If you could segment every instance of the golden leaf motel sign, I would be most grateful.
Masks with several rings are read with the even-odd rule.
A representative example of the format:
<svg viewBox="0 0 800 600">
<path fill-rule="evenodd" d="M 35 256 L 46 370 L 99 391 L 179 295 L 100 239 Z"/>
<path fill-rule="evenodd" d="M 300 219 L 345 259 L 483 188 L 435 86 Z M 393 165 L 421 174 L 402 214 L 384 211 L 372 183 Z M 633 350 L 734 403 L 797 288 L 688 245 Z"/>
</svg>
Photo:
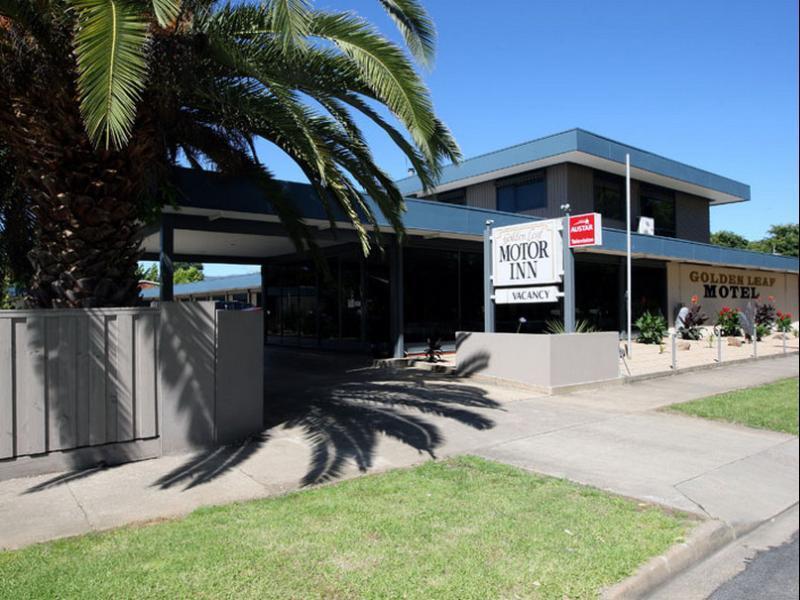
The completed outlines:
<svg viewBox="0 0 800 600">
<path fill-rule="evenodd" d="M 761 295 L 761 287 L 773 288 L 778 278 L 768 276 L 744 274 L 733 272 L 711 272 L 703 270 L 691 270 L 688 275 L 690 283 L 701 284 L 703 289 L 702 298 L 758 299 Z"/>
</svg>

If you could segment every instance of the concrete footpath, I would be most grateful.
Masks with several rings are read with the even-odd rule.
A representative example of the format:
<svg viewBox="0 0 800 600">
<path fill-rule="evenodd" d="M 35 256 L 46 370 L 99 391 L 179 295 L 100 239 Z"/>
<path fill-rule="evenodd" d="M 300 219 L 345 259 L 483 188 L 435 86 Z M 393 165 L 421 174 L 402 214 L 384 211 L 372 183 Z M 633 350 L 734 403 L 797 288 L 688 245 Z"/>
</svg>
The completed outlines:
<svg viewBox="0 0 800 600">
<path fill-rule="evenodd" d="M 670 404 L 798 375 L 797 357 L 774 359 L 552 397 L 533 394 L 528 390 L 406 370 L 363 368 L 340 357 L 283 351 L 269 355 L 267 377 L 269 426 L 260 438 L 235 447 L 188 455 L 172 456 L 110 468 L 54 474 L 0 482 L 0 548 L 14 548 L 37 542 L 137 522 L 181 516 L 198 507 L 269 496 L 310 485 L 413 464 L 458 453 L 470 453 L 737 525 L 760 523 L 798 503 L 798 437 L 657 411 Z"/>
</svg>

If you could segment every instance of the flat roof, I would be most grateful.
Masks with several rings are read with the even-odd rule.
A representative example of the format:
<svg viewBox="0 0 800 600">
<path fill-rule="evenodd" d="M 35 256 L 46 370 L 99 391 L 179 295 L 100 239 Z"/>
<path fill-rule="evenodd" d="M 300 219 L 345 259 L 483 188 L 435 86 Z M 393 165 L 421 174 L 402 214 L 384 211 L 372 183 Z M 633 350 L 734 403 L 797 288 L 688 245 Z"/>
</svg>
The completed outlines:
<svg viewBox="0 0 800 600">
<path fill-rule="evenodd" d="M 572 162 L 619 174 L 625 174 L 625 154 L 630 154 L 632 178 L 679 190 L 710 199 L 712 205 L 750 200 L 750 186 L 735 180 L 700 169 L 581 129 L 576 128 L 466 159 L 458 164 L 452 164 L 444 167 L 438 183 L 432 192 L 438 193 L 564 162 Z M 413 176 L 395 181 L 404 196 L 424 192 L 419 177 Z"/>
</svg>

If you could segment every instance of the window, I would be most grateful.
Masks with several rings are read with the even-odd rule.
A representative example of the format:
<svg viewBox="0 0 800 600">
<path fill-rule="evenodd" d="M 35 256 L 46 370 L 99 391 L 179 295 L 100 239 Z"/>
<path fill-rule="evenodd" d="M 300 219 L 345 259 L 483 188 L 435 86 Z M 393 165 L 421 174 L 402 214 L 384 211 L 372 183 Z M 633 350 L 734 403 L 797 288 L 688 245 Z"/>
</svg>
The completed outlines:
<svg viewBox="0 0 800 600">
<path fill-rule="evenodd" d="M 454 190 L 442 193 L 436 195 L 436 199 L 441 202 L 450 204 L 461 205 L 466 205 L 466 195 L 465 190 L 463 187 L 462 189 Z"/>
<path fill-rule="evenodd" d="M 675 199 L 674 192 L 667 189 L 649 185 L 642 184 L 640 191 L 640 204 L 641 216 L 650 217 L 654 219 L 655 231 L 656 235 L 671 237 L 676 237 L 675 214 Z"/>
<path fill-rule="evenodd" d="M 619 176 L 599 171 L 594 171 L 594 210 L 607 219 L 619 220 L 624 222 L 625 218 L 625 207 L 624 178 Z"/>
<path fill-rule="evenodd" d="M 497 210 L 511 212 L 520 212 L 545 208 L 547 203 L 545 178 L 543 170 L 521 176 L 497 181 Z"/>
</svg>

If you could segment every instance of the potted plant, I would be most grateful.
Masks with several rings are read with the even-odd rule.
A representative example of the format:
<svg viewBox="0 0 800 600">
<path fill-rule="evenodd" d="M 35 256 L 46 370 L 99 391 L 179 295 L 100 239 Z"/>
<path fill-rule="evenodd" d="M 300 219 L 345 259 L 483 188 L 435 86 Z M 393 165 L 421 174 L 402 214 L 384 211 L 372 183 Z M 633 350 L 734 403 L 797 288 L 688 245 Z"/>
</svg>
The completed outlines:
<svg viewBox="0 0 800 600">
<path fill-rule="evenodd" d="M 660 344 L 667 333 L 667 323 L 663 316 L 659 314 L 653 314 L 646 310 L 642 315 L 634 324 L 639 330 L 638 342 L 646 344 Z"/>
<path fill-rule="evenodd" d="M 441 361 L 442 349 L 441 338 L 429 337 L 426 344 L 425 355 L 427 362 L 434 363 Z"/>
</svg>

